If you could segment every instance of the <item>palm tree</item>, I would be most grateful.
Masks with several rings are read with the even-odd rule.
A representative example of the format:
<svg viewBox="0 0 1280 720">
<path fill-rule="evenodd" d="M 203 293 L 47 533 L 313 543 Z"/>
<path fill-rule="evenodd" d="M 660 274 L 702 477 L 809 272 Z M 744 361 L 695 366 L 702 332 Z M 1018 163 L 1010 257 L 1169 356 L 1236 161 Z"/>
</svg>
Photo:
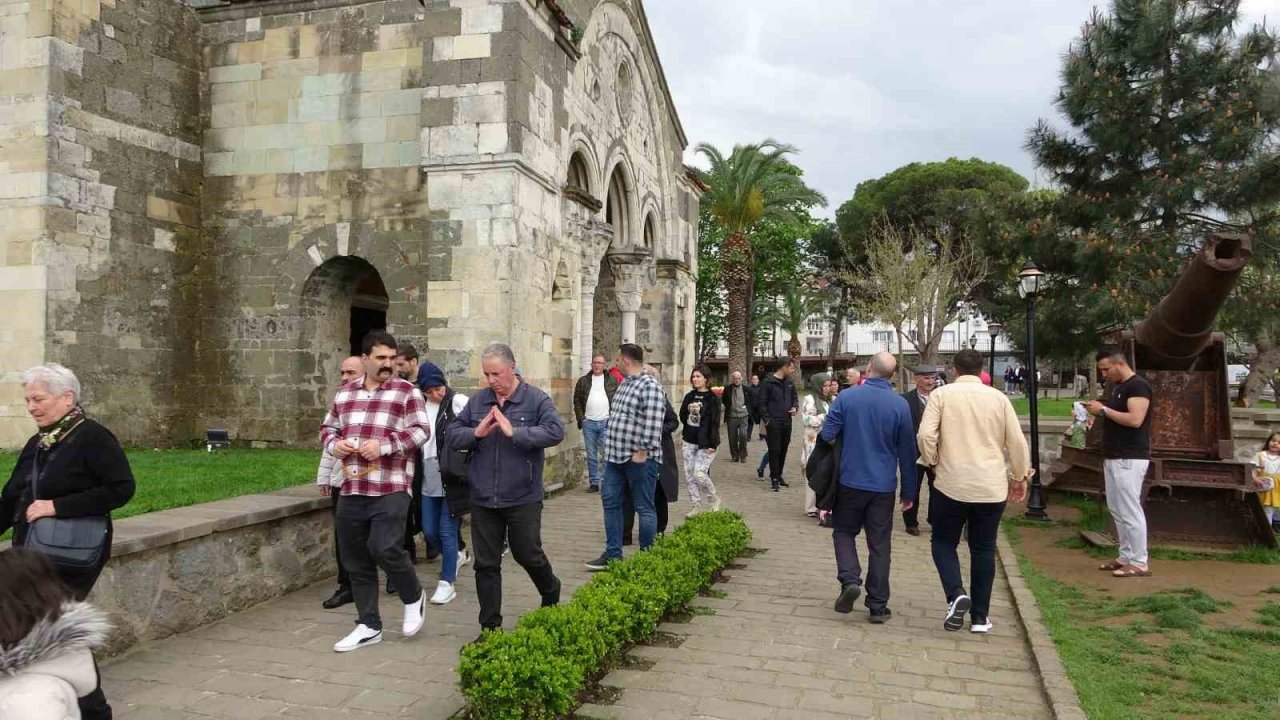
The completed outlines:
<svg viewBox="0 0 1280 720">
<path fill-rule="evenodd" d="M 795 287 L 789 287 L 782 298 L 783 302 L 780 308 L 780 325 L 790 335 L 787 345 L 788 356 L 794 361 L 802 355 L 802 346 L 799 338 L 809 318 L 821 314 L 824 305 L 820 298 L 810 295 Z"/>
<path fill-rule="evenodd" d="M 749 316 L 749 301 L 752 294 L 752 271 L 753 253 L 750 238 L 751 232 L 761 220 L 770 217 L 786 220 L 797 219 L 797 209 L 826 203 L 823 196 L 803 183 L 798 172 L 786 160 L 786 156 L 798 151 L 792 146 L 768 139 L 758 144 L 737 145 L 727 157 L 714 146 L 704 143 L 698 145 L 695 151 L 708 159 L 710 169 L 698 173 L 709 188 L 703 198 L 714 220 L 726 232 L 721 252 L 721 266 L 728 303 L 727 322 L 730 371 L 747 372 Z"/>
</svg>

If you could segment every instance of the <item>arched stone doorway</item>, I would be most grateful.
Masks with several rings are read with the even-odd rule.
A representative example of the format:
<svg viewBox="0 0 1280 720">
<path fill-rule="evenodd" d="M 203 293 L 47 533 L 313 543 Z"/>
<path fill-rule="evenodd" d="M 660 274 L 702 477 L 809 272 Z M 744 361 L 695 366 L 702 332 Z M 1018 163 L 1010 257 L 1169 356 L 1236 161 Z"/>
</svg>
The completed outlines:
<svg viewBox="0 0 1280 720">
<path fill-rule="evenodd" d="M 341 361 L 349 355 L 361 355 L 361 341 L 367 332 L 386 328 L 389 297 L 380 274 L 369 262 L 355 255 L 330 258 L 314 270 L 304 283 L 300 307 L 302 320 L 300 346 L 310 350 L 314 357 L 314 367 L 322 379 L 336 379 Z"/>
</svg>

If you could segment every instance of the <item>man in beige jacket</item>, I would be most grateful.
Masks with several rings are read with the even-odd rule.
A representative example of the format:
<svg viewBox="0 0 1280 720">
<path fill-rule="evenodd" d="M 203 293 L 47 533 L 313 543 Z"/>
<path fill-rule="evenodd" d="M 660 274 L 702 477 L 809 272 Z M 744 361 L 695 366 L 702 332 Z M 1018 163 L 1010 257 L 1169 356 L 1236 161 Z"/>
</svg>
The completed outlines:
<svg viewBox="0 0 1280 720">
<path fill-rule="evenodd" d="M 985 361 L 979 352 L 967 349 L 957 353 L 954 362 L 958 380 L 933 392 L 925 409 L 918 434 L 921 464 L 936 470 L 935 487 L 930 497 L 932 525 L 931 550 L 949 606 L 943 627 L 950 632 L 961 629 L 968 613 L 972 633 L 990 633 L 989 605 L 995 572 L 995 550 L 998 528 L 1007 500 L 1024 501 L 1029 470 L 1028 446 L 1012 404 L 1004 394 L 981 383 L 980 376 Z M 967 522 L 971 563 L 971 591 L 966 593 L 957 551 L 962 529 Z"/>
</svg>

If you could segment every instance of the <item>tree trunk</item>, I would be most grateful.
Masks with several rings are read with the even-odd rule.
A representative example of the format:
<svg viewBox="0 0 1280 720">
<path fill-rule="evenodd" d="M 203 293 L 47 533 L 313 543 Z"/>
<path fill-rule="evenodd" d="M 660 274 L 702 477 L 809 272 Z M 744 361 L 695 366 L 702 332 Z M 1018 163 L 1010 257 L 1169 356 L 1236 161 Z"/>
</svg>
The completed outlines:
<svg viewBox="0 0 1280 720">
<path fill-rule="evenodd" d="M 1256 344 L 1258 353 L 1251 367 L 1250 372 L 1242 386 L 1242 393 L 1247 407 L 1256 407 L 1263 389 L 1270 382 L 1280 365 L 1280 345 L 1273 345 L 1264 341 Z"/>
<path fill-rule="evenodd" d="M 752 277 L 751 268 L 751 249 L 747 237 L 739 232 L 726 237 L 722 250 L 722 266 L 728 303 L 727 320 L 727 336 L 729 347 L 729 372 L 742 372 L 744 377 L 748 375 L 747 358 L 750 315 L 748 303 Z"/>
</svg>

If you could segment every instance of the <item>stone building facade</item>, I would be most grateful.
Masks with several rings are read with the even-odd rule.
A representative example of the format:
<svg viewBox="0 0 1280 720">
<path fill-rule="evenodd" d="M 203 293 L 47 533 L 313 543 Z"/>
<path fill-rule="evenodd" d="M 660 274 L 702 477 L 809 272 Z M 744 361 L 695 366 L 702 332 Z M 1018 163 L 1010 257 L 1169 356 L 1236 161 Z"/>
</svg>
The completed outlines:
<svg viewBox="0 0 1280 720">
<path fill-rule="evenodd" d="M 382 326 L 419 346 L 462 389 L 478 384 L 480 349 L 491 340 L 511 343 L 526 379 L 551 391 L 567 416 L 573 379 L 587 367 L 592 347 L 611 355 L 623 339 L 642 344 L 670 387 L 678 384 L 694 360 L 692 320 L 699 186 L 681 162 L 686 143 L 639 0 L 243 0 L 0 0 L 0 304 L 0 446 L 14 446 L 31 432 L 16 381 L 20 369 L 44 361 L 63 362 L 81 375 L 89 409 L 131 444 L 185 444 L 210 427 L 227 427 L 235 440 L 295 444 L 312 443 L 341 362 L 365 330 Z"/>
</svg>

